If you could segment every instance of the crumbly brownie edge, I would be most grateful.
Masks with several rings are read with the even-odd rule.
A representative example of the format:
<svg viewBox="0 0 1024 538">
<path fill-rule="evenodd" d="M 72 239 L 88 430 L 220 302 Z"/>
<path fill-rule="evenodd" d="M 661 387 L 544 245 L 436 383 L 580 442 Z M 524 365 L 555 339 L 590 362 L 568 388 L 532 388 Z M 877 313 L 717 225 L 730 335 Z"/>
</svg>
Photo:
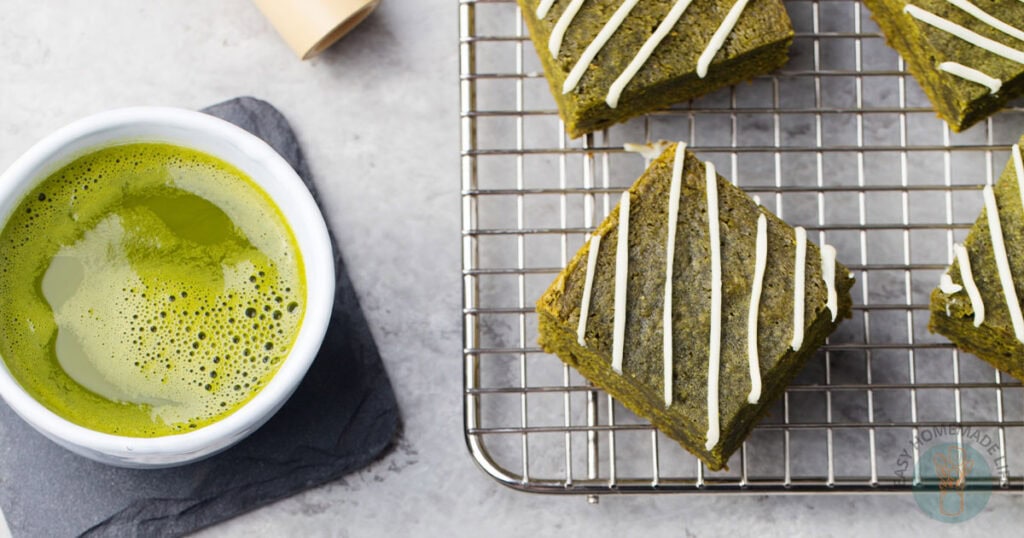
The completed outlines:
<svg viewBox="0 0 1024 538">
<path fill-rule="evenodd" d="M 849 292 L 854 279 L 842 279 L 837 284 L 840 301 L 839 314 L 833 323 L 826 309 L 820 310 L 816 319 L 807 329 L 803 346 L 798 352 L 788 352 L 771 373 L 763 374 L 764 388 L 759 404 L 746 406 L 741 414 L 722 428 L 723 436 L 718 445 L 709 451 L 704 447 L 706 432 L 687 424 L 703 423 L 704 416 L 695 421 L 660 405 L 660 392 L 657 387 L 644 387 L 613 371 L 608 358 L 577 344 L 575 330 L 560 322 L 548 309 L 553 301 L 549 291 L 538 304 L 540 344 L 544 350 L 557 356 L 564 362 L 576 369 L 586 378 L 602 388 L 634 413 L 648 420 L 661 431 L 704 462 L 711 471 L 726 469 L 729 459 L 748 437 L 756 425 L 770 412 L 772 405 L 792 382 L 809 360 L 844 319 L 851 317 L 851 300 Z"/>
<path fill-rule="evenodd" d="M 983 207 L 963 244 L 968 251 L 972 271 L 985 307 L 985 320 L 979 328 L 974 326 L 975 314 L 974 307 L 964 291 L 948 294 L 937 288 L 931 292 L 929 331 L 943 335 L 964 351 L 970 353 L 1019 379 L 1024 380 L 1024 344 L 1017 340 L 1006 305 L 991 249 L 990 232 L 987 221 L 987 211 Z M 1014 251 L 1013 245 L 1024 245 L 1024 211 L 1012 156 L 993 188 L 1000 210 L 1000 218 L 1012 273 L 1017 284 L 1018 297 L 1022 297 L 1020 283 L 1024 281 L 1024 253 Z M 963 278 L 958 261 L 954 260 L 947 272 L 956 282 L 963 283 Z M 1024 145 L 1024 136 L 1017 142 Z"/>
<path fill-rule="evenodd" d="M 592 109 L 584 110 L 576 108 L 576 114 L 571 124 L 567 122 L 567 129 L 571 138 L 577 138 L 587 133 L 603 129 L 643 114 L 665 108 L 673 104 L 685 102 L 713 92 L 719 89 L 748 81 L 779 69 L 789 61 L 788 51 L 794 38 L 791 32 L 786 38 L 752 50 L 742 55 L 715 65 L 702 80 L 693 72 L 666 83 L 651 87 L 643 94 L 632 99 L 623 99 L 614 110 L 602 102 Z M 561 101 L 570 101 L 569 96 L 555 95 L 561 109 L 569 108 Z"/>
<path fill-rule="evenodd" d="M 624 95 L 615 109 L 609 108 L 603 101 L 587 106 L 582 103 L 575 92 L 563 95 L 561 89 L 563 75 L 557 60 L 548 53 L 547 39 L 550 31 L 534 15 L 529 0 L 517 0 L 531 40 L 541 62 L 549 88 L 558 108 L 568 134 L 574 139 L 588 133 L 602 129 L 645 113 L 664 108 L 670 105 L 696 98 L 724 87 L 739 83 L 776 70 L 788 62 L 788 51 L 794 36 L 792 25 L 785 10 L 780 8 L 780 27 L 784 28 L 778 39 L 723 62 L 713 64 L 706 78 L 700 79 L 693 70 L 685 75 L 651 88 L 640 95 Z"/>
<path fill-rule="evenodd" d="M 934 53 L 925 49 L 924 44 L 929 43 L 912 18 L 902 12 L 906 2 L 899 0 L 863 0 L 872 14 L 872 18 L 880 27 L 887 43 L 898 52 L 906 62 L 908 69 L 928 96 L 939 117 L 945 120 L 954 132 L 962 132 L 1004 107 L 1011 99 L 1024 93 L 1024 74 L 1003 83 L 1002 91 L 993 94 L 983 87 L 971 83 L 958 81 L 953 77 L 940 71 L 929 59 L 934 57 Z"/>
<path fill-rule="evenodd" d="M 936 288 L 932 293 L 930 310 L 929 331 L 946 337 L 962 351 L 975 355 L 999 370 L 1007 373 L 1020 380 L 1024 380 L 1024 362 L 1012 360 L 1015 357 L 1024 357 L 1024 345 L 1019 342 L 1012 331 L 1000 330 L 984 325 L 974 328 L 972 318 L 946 314 L 945 307 L 948 297 Z"/>
</svg>

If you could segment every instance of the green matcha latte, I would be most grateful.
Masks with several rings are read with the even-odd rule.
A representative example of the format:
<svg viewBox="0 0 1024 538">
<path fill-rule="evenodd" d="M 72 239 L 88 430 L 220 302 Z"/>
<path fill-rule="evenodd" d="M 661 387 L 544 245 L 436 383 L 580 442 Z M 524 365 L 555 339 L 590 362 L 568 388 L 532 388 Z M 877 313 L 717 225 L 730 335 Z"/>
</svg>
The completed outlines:
<svg viewBox="0 0 1024 538">
<path fill-rule="evenodd" d="M 302 260 L 292 232 L 272 200 L 241 171 L 213 157 L 188 149 L 163 144 L 130 144 L 104 149 L 81 157 L 46 178 L 19 203 L 0 234 L 0 355 L 21 386 L 51 411 L 79 425 L 102 432 L 135 437 L 153 437 L 185 432 L 220 420 L 248 401 L 271 379 L 293 343 L 302 319 L 306 294 Z"/>
</svg>

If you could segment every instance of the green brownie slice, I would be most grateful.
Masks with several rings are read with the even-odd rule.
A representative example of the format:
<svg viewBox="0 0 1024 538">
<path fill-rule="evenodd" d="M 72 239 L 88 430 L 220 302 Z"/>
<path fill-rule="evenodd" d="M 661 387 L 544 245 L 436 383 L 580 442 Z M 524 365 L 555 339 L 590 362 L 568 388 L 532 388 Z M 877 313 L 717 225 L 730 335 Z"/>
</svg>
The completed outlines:
<svg viewBox="0 0 1024 538">
<path fill-rule="evenodd" d="M 1019 0 L 864 0 L 890 45 L 897 50 L 904 59 L 910 72 L 923 88 L 937 112 L 953 130 L 959 132 L 986 118 L 1006 105 L 1008 101 L 1024 94 L 1024 19 L 1024 4 Z M 980 46 L 963 39 L 968 33 L 980 36 L 987 44 Z M 954 72 L 965 67 L 977 73 L 968 77 Z M 951 23 L 954 28 L 937 19 Z"/>
<path fill-rule="evenodd" d="M 969 271 L 965 271 L 957 256 L 943 279 L 943 284 L 932 292 L 930 306 L 931 316 L 929 326 L 931 331 L 946 336 L 962 350 L 973 354 L 1017 378 L 1024 381 L 1024 345 L 1018 337 L 1014 327 L 1011 311 L 1012 301 L 1020 305 L 1019 299 L 1024 291 L 1024 251 L 1020 247 L 1024 242 L 1024 210 L 1014 158 L 1012 157 L 993 189 L 1003 241 L 1007 257 L 1012 294 L 1008 303 L 997 264 L 987 208 L 983 209 L 964 242 L 961 257 L 965 254 Z M 977 295 L 972 298 L 970 282 L 974 283 Z"/>
<path fill-rule="evenodd" d="M 719 394 L 720 441 L 707 448 L 710 420 L 708 393 L 712 335 L 712 260 L 706 166 L 686 151 L 681 176 L 673 261 L 671 307 L 671 405 L 665 405 L 664 317 L 670 187 L 677 145 L 666 150 L 629 189 L 628 268 L 624 273 L 625 304 L 621 373 L 614 368 L 616 281 L 621 203 L 593 233 L 601 238 L 592 264 L 590 253 L 593 238 L 578 252 L 538 301 L 540 344 L 704 461 L 711 470 L 721 469 L 803 365 L 851 311 L 850 289 L 854 283 L 845 267 L 835 263 L 831 282 L 827 282 L 820 248 L 807 240 L 803 282 L 805 301 L 797 303 L 795 293 L 798 272 L 796 231 L 720 176 L 714 175 L 717 186 L 721 284 Z M 766 217 L 765 271 L 756 316 L 757 367 L 763 387 L 755 404 L 748 401 L 753 385 L 748 348 L 748 328 L 756 271 L 759 214 Z M 594 266 L 582 346 L 578 338 L 589 265 Z M 792 348 L 797 324 L 804 334 L 802 343 Z M 802 311 L 803 323 L 794 320 Z"/>
<path fill-rule="evenodd" d="M 572 91 L 564 92 L 564 83 L 591 43 L 624 4 L 633 4 L 628 0 L 517 0 L 568 133 L 574 138 L 641 114 L 700 96 L 710 92 L 775 70 L 785 63 L 794 32 L 781 0 L 716 0 L 694 0 L 682 11 L 683 4 L 669 1 L 637 2 L 590 62 L 580 64 L 586 69 Z M 664 39 L 651 41 L 651 54 L 625 86 L 615 106 L 606 103 L 610 89 L 652 36 L 657 33 Z M 713 54 L 704 77 L 698 76 L 698 60 L 735 5 L 738 16 L 730 32 L 728 24 L 724 25 L 722 47 Z M 560 20 L 569 21 L 556 54 L 552 54 L 551 37 Z"/>
</svg>

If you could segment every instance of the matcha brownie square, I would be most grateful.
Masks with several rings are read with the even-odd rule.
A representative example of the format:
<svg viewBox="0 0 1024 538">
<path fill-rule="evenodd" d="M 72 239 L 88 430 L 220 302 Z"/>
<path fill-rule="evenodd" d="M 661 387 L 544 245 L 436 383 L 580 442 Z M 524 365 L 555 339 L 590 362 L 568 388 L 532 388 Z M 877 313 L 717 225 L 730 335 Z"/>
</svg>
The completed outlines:
<svg viewBox="0 0 1024 538">
<path fill-rule="evenodd" d="M 717 89 L 773 71 L 785 63 L 794 32 L 781 0 L 689 0 L 645 2 L 633 0 L 517 0 L 568 133 L 574 138 L 641 114 L 700 96 Z"/>
<path fill-rule="evenodd" d="M 1018 290 L 1024 281 L 1024 232 L 1024 215 L 1022 181 L 1024 173 L 1024 163 L 1021 159 L 1020 143 L 1013 146 L 1011 158 L 996 185 L 983 188 L 984 209 L 972 227 L 963 245 L 954 245 L 953 264 L 942 277 L 939 288 L 932 291 L 930 329 L 947 337 L 961 349 L 973 354 L 1019 379 L 1024 380 L 1024 324 Z"/>
<path fill-rule="evenodd" d="M 887 41 L 904 59 L 910 72 L 924 89 L 938 114 L 955 131 L 962 131 L 1004 107 L 1008 101 L 1024 94 L 1024 4 L 1019 0 L 864 0 L 885 35 Z"/>
<path fill-rule="evenodd" d="M 803 228 L 794 229 L 759 205 L 679 144 L 666 149 L 624 195 L 621 201 L 538 301 L 540 344 L 704 461 L 711 470 L 721 469 L 782 391 L 843 318 L 850 316 L 852 279 L 845 267 L 835 262 L 835 249 L 807 241 Z"/>
</svg>

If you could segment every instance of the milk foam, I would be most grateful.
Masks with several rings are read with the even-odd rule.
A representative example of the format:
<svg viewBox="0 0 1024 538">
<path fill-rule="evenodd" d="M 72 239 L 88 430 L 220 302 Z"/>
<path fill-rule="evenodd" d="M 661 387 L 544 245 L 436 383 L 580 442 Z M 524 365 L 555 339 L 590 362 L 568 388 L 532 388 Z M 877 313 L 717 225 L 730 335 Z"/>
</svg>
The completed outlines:
<svg viewBox="0 0 1024 538">
<path fill-rule="evenodd" d="M 0 353 L 21 384 L 55 411 L 87 422 L 92 418 L 75 410 L 95 404 L 94 414 L 111 413 L 117 417 L 107 432 L 157 436 L 202 426 L 237 409 L 267 383 L 289 350 L 302 319 L 305 290 L 297 248 L 276 207 L 237 171 L 210 157 L 179 148 L 142 144 L 112 148 L 79 160 L 47 179 L 22 203 L 0 237 Z M 59 371 L 94 395 L 89 399 L 52 381 Z"/>
</svg>

